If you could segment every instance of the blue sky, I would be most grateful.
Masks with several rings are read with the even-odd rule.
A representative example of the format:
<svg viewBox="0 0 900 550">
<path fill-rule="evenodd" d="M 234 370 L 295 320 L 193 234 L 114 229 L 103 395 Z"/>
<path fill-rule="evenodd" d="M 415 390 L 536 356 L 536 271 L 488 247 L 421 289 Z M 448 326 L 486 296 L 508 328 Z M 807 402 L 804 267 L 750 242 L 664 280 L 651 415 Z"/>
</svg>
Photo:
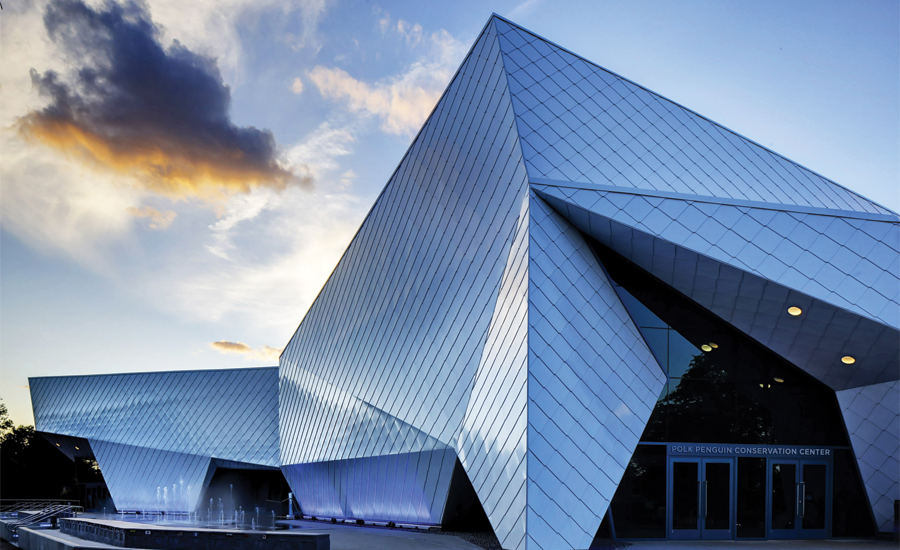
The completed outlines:
<svg viewBox="0 0 900 550">
<path fill-rule="evenodd" d="M 479 32 L 493 11 L 607 68 L 700 113 L 896 211 L 900 209 L 900 19 L 897 2 L 694 2 L 634 1 L 358 2 L 323 0 L 147 1 L 144 9 L 124 8 L 117 27 L 109 5 L 58 0 L 5 6 L 0 18 L 4 67 L 0 79 L 0 177 L 0 394 L 18 423 L 32 423 L 27 378 L 33 376 L 272 365 Z M 143 39 L 150 50 L 116 50 L 120 34 Z M 209 145 L 210 134 L 239 153 L 227 156 Z M 166 119 L 133 98 L 173 110 Z M 156 172 L 160 155 L 172 170 Z M 86 69 L 102 78 L 85 80 Z"/>
</svg>

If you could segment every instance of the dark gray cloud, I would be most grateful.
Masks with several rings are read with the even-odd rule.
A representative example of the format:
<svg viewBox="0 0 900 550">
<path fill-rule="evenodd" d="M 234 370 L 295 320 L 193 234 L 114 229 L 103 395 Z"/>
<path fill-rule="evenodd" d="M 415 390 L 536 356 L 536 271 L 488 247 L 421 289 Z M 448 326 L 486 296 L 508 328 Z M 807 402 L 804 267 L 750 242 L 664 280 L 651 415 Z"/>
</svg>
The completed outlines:
<svg viewBox="0 0 900 550">
<path fill-rule="evenodd" d="M 32 82 L 41 94 L 51 99 L 48 106 L 19 119 L 19 133 L 99 165 L 138 176 L 138 180 L 155 191 L 175 195 L 206 195 L 232 191 L 246 191 L 257 185 L 281 188 L 292 183 L 310 183 L 280 166 L 276 160 L 276 143 L 271 131 L 237 126 L 230 120 L 230 91 L 220 75 L 215 60 L 194 53 L 176 41 L 166 48 L 160 43 L 160 32 L 144 8 L 133 2 L 122 5 L 109 2 L 96 10 L 80 0 L 53 0 L 46 9 L 43 22 L 50 37 L 77 67 L 68 79 L 51 70 L 41 74 L 31 69 Z"/>
</svg>

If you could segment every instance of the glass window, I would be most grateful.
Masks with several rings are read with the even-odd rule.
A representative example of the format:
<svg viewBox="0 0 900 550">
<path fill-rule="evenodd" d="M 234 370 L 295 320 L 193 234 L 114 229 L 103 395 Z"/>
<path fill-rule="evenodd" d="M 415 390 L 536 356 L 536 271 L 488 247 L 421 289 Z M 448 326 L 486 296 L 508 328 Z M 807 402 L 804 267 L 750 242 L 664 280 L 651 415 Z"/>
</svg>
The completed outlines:
<svg viewBox="0 0 900 550">
<path fill-rule="evenodd" d="M 658 400 L 649 426 L 645 429 L 642 441 L 693 442 L 849 446 L 838 406 L 832 390 L 718 318 L 711 313 L 600 243 L 593 241 L 596 254 L 607 270 L 624 304 L 640 328 L 649 347 L 660 360 L 669 377 L 668 398 Z"/>
<path fill-rule="evenodd" d="M 738 538 L 761 538 L 766 536 L 765 514 L 766 510 L 766 458 L 740 457 L 738 461 L 737 476 L 737 500 L 736 533 Z"/>
</svg>

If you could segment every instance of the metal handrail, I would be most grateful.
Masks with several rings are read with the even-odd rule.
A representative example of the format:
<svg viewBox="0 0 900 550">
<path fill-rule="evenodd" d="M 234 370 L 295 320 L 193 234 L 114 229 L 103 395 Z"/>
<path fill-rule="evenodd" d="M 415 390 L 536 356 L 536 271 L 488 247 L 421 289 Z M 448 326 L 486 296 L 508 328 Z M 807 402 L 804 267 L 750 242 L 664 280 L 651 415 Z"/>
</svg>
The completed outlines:
<svg viewBox="0 0 900 550">
<path fill-rule="evenodd" d="M 7 515 L 19 512 L 19 511 L 29 509 L 35 509 L 40 510 L 58 504 L 72 505 L 76 501 L 59 499 L 2 499 L 0 502 L 0 515 Z"/>
<path fill-rule="evenodd" d="M 17 520 L 7 522 L 10 531 L 13 535 L 17 535 L 19 528 L 32 526 L 55 517 L 76 517 L 80 514 L 84 514 L 84 509 L 80 505 L 62 504 L 54 504 L 39 510 L 36 514 Z"/>
</svg>

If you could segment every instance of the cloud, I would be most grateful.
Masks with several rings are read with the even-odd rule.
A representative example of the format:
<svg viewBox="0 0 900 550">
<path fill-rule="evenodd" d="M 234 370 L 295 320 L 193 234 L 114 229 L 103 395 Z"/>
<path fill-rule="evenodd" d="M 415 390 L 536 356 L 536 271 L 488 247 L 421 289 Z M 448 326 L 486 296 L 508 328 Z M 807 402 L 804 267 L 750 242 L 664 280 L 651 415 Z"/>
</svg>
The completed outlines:
<svg viewBox="0 0 900 550">
<path fill-rule="evenodd" d="M 421 25 L 417 23 L 415 24 L 411 24 L 402 19 L 399 19 L 396 25 L 397 32 L 406 39 L 408 45 L 415 48 L 423 39 L 423 29 Z"/>
<path fill-rule="evenodd" d="M 334 129 L 329 121 L 325 121 L 303 141 L 296 144 L 286 151 L 282 162 L 296 170 L 305 170 L 314 178 L 320 178 L 323 172 L 332 170 L 338 167 L 336 158 L 350 154 L 349 145 L 355 141 L 354 132 L 355 128 L 348 126 Z"/>
<path fill-rule="evenodd" d="M 107 174 L 93 174 L 83 166 L 63 158 L 42 156 L 27 146 L 11 132 L 3 132 L 0 141 L 2 160 L 0 164 L 0 220 L 3 227 L 34 248 L 43 252 L 56 252 L 72 257 L 88 268 L 106 273 L 112 269 L 110 249 L 132 226 L 133 218 L 128 212 L 128 208 L 142 201 L 136 189 L 119 185 Z"/>
<path fill-rule="evenodd" d="M 351 127 L 332 128 L 330 123 L 324 122 L 303 141 L 293 146 L 284 153 L 281 161 L 287 166 L 291 166 L 294 171 L 307 174 L 309 178 L 319 179 L 324 174 L 338 168 L 337 158 L 350 154 L 349 144 L 355 140 Z M 220 218 L 211 226 L 213 242 L 207 246 L 207 250 L 217 257 L 228 260 L 232 259 L 229 252 L 235 248 L 232 242 L 233 233 L 237 225 L 254 219 L 267 209 L 273 208 L 273 201 L 287 201 L 287 197 L 280 195 L 276 198 L 273 192 L 267 189 L 254 189 L 249 194 L 233 196 L 225 203 Z M 338 180 L 329 182 L 326 186 L 343 192 L 348 190 L 356 176 L 352 170 L 348 170 L 340 176 Z"/>
<path fill-rule="evenodd" d="M 296 35 L 292 33 L 286 33 L 287 42 L 293 50 L 298 51 L 307 47 L 311 47 L 317 52 L 321 49 L 321 45 L 317 31 L 318 25 L 324 13 L 327 6 L 327 0 L 306 0 L 295 6 L 301 11 L 302 27 L 302 31 L 300 35 Z"/>
<path fill-rule="evenodd" d="M 244 355 L 249 360 L 272 361 L 277 362 L 281 353 L 284 348 L 276 348 L 265 345 L 255 349 L 244 343 L 240 342 L 223 341 L 211 342 L 210 346 L 221 353 Z"/>
<path fill-rule="evenodd" d="M 219 341 L 210 343 L 211 348 L 224 353 L 234 353 L 243 354 L 251 352 L 252 348 L 246 344 L 240 342 Z"/>
<path fill-rule="evenodd" d="M 282 189 L 292 184 L 309 184 L 309 177 L 299 177 L 278 163 L 275 139 L 270 131 L 234 125 L 229 118 L 230 90 L 224 83 L 214 60 L 194 53 L 176 41 L 166 50 L 159 41 L 159 31 L 146 12 L 134 3 L 124 7 L 110 3 L 96 10 L 77 0 L 56 0 L 48 5 L 43 23 L 51 39 L 68 54 L 73 62 L 80 64 L 68 80 L 53 70 L 40 74 L 32 68 L 31 81 L 41 95 L 50 99 L 50 105 L 19 118 L 17 126 L 20 136 L 54 147 L 83 162 L 133 176 L 140 186 L 155 193 L 178 197 L 218 198 L 260 186 Z"/>
<path fill-rule="evenodd" d="M 176 217 L 176 213 L 172 211 L 166 211 L 162 212 L 150 206 L 146 206 L 142 208 L 130 207 L 125 210 L 132 216 L 138 218 L 149 218 L 148 228 L 158 230 L 163 230 L 169 227 Z"/>
<path fill-rule="evenodd" d="M 302 93 L 304 89 L 303 81 L 298 77 L 292 82 L 291 89 L 293 93 L 298 95 Z"/>
<path fill-rule="evenodd" d="M 301 142 L 286 151 L 285 161 L 306 167 L 319 183 L 312 192 L 292 187 L 278 194 L 269 189 L 255 189 L 251 193 L 229 197 L 220 218 L 208 224 L 209 232 L 187 231 L 188 220 L 172 230 L 180 231 L 189 246 L 160 260 L 162 264 L 153 272 L 137 268 L 127 273 L 137 294 L 165 298 L 154 303 L 180 318 L 227 327 L 247 340 L 285 343 L 339 260 L 370 206 L 372 197 L 360 197 L 353 189 L 356 172 L 340 165 L 342 157 L 351 154 L 358 123 L 338 127 L 334 121 L 321 125 Z M 197 254 L 204 246 L 210 254 Z"/>
<path fill-rule="evenodd" d="M 396 25 L 390 25 L 390 19 L 386 16 L 378 22 L 384 28 L 393 28 L 412 48 L 421 44 L 427 45 L 427 52 L 401 74 L 370 84 L 358 80 L 342 69 L 317 66 L 308 72 L 308 76 L 324 97 L 345 102 L 351 111 L 367 113 L 379 117 L 382 131 L 397 135 L 412 135 L 419 129 L 434 107 L 465 53 L 465 47 L 444 30 L 425 36 L 420 25 L 411 25 L 401 19 Z"/>
</svg>

